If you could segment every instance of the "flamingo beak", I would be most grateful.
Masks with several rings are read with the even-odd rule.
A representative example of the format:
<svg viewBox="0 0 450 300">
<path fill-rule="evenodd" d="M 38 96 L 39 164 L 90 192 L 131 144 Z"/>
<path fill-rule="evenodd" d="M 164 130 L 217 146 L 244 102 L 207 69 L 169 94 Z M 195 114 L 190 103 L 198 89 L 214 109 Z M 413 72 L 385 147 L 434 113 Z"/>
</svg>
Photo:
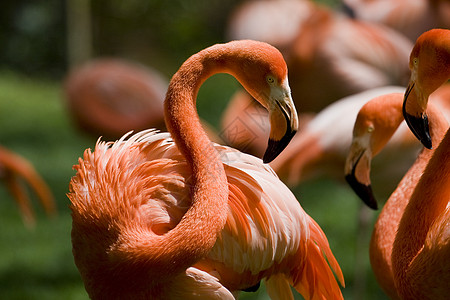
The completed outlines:
<svg viewBox="0 0 450 300">
<path fill-rule="evenodd" d="M 411 96 L 411 92 L 414 88 L 414 82 L 410 82 L 405 93 L 403 105 L 402 109 L 405 120 L 408 126 L 413 133 L 416 137 L 423 145 L 425 147 L 432 150 L 432 142 L 429 130 L 428 119 L 427 115 L 423 109 L 419 107 L 415 101 L 410 100 Z M 414 111 L 414 113 L 409 113 L 409 111 Z"/>
<path fill-rule="evenodd" d="M 377 201 L 374 196 L 370 181 L 370 164 L 371 160 L 370 157 L 363 148 L 358 147 L 358 143 L 353 143 L 351 147 L 349 156 L 347 158 L 345 169 L 345 178 L 347 182 L 354 191 L 366 205 L 375 210 L 378 209 Z"/>
<path fill-rule="evenodd" d="M 269 115 L 271 126 L 271 130 L 266 150 L 263 157 L 263 163 L 269 163 L 275 159 L 286 147 L 294 136 L 298 129 L 298 116 L 292 99 L 289 93 L 285 93 L 281 100 L 274 98 L 274 104 L 270 110 L 269 108 Z M 280 126 L 280 124 L 285 124 L 285 126 Z"/>
</svg>

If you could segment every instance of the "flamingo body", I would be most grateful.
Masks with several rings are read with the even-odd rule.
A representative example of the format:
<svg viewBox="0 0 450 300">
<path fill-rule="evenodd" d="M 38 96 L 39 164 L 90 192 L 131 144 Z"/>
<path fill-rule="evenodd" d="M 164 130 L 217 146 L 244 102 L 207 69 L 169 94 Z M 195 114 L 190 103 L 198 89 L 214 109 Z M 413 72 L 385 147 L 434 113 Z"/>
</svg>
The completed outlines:
<svg viewBox="0 0 450 300">
<path fill-rule="evenodd" d="M 325 236 L 318 226 L 302 209 L 295 197 L 284 184 L 276 180 L 276 175 L 268 165 L 263 165 L 259 159 L 230 148 L 215 144 L 225 168 L 230 194 L 227 221 L 214 246 L 206 257 L 197 263 L 194 267 L 210 274 L 217 274 L 215 279 L 231 291 L 242 290 L 255 285 L 263 278 L 268 278 L 268 289 L 275 289 L 274 293 L 282 293 L 271 286 L 269 277 L 277 274 L 284 282 L 299 286 L 308 293 L 312 293 L 312 289 L 322 289 L 320 280 L 317 287 L 306 285 L 302 287 L 302 266 L 308 265 L 312 273 L 320 273 L 328 269 L 326 288 L 331 291 L 336 289 L 334 278 L 321 252 L 326 250 L 327 258 L 339 275 L 339 268 L 331 253 Z M 179 222 L 191 205 L 188 195 L 192 184 L 191 177 L 185 160 L 167 133 L 156 133 L 152 131 L 144 131 L 112 145 L 108 143 L 98 143 L 94 152 L 86 151 L 80 165 L 77 169 L 79 175 L 72 184 L 72 193 L 85 194 L 85 201 L 91 201 L 90 211 L 83 212 L 82 207 L 76 207 L 80 215 L 74 214 L 74 226 L 77 226 L 84 214 L 94 215 L 108 213 L 111 220 L 122 220 L 127 213 L 133 215 L 138 219 L 143 219 L 156 234 L 161 235 L 173 229 Z M 89 253 L 80 252 L 75 248 L 74 253 L 76 261 L 88 261 L 98 267 L 98 261 L 104 261 L 104 257 L 96 257 Z M 100 165 L 115 181 L 104 183 L 95 168 Z M 89 240 L 107 239 L 102 231 L 93 229 Z M 86 237 L 73 235 L 73 245 L 82 245 Z M 123 188 L 112 195 L 109 189 L 111 185 Z M 149 183 L 142 183 L 149 174 L 157 174 Z M 111 202 L 103 204 L 98 201 L 108 194 Z M 122 166 L 127 166 L 127 174 L 121 174 Z M 106 219 L 104 224 L 97 224 L 96 227 L 109 226 Z M 131 202 L 125 200 L 122 195 L 135 199 Z M 109 280 L 110 276 L 103 273 L 105 280 Z M 87 191 L 81 191 L 85 186 L 89 187 Z M 101 249 L 101 253 L 107 253 L 107 249 Z M 173 290 L 170 286 L 166 286 L 167 291 Z M 84 284 L 90 285 L 88 277 Z M 311 254 L 311 261 L 305 254 Z M 333 298 L 339 295 L 329 294 Z M 95 182 L 95 186 L 88 185 Z M 74 227 L 74 232 L 79 228 Z"/>
<path fill-rule="evenodd" d="M 446 135 L 432 156 L 414 190 L 401 218 L 394 244 L 392 250 L 392 262 L 396 287 L 401 299 L 415 299 L 419 297 L 423 299 L 447 299 L 450 292 L 448 281 L 450 277 L 450 264 L 448 260 L 450 253 L 450 189 L 448 185 L 450 178 L 450 130 Z"/>
</svg>

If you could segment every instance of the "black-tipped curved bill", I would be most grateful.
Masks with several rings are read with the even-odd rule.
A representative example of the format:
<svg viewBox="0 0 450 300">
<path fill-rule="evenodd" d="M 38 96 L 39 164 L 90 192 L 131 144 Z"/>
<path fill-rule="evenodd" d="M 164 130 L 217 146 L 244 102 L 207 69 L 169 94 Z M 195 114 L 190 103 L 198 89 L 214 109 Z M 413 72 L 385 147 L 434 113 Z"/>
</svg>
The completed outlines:
<svg viewBox="0 0 450 300">
<path fill-rule="evenodd" d="M 295 134 L 297 132 L 291 130 L 290 126 L 289 126 L 287 131 L 280 141 L 276 141 L 278 140 L 269 139 L 267 148 L 264 154 L 263 158 L 263 162 L 265 163 L 269 163 L 275 159 L 286 147 L 289 143 Z"/>
<path fill-rule="evenodd" d="M 277 104 L 285 119 L 286 123 L 286 131 L 284 135 L 280 140 L 276 140 L 269 138 L 268 145 L 266 150 L 263 156 L 263 163 L 269 163 L 275 159 L 286 147 L 296 133 L 296 129 L 293 129 L 291 125 L 291 115 L 292 113 L 289 109 L 289 112 L 285 110 L 278 100 L 276 103 Z"/>
<path fill-rule="evenodd" d="M 242 290 L 242 291 L 247 292 L 256 292 L 260 287 L 261 282 L 260 281 L 255 285 L 250 287 Z"/>
<path fill-rule="evenodd" d="M 406 122 L 408 126 L 413 133 L 416 137 L 423 145 L 425 147 L 429 149 L 432 149 L 432 142 L 429 130 L 428 118 L 426 114 L 423 114 L 422 117 L 416 117 L 407 113 L 403 108 L 403 114 Z"/>
<path fill-rule="evenodd" d="M 371 185 L 365 185 L 357 181 L 355 176 L 353 175 L 355 174 L 350 174 L 345 176 L 345 178 L 348 183 L 352 188 L 354 191 L 367 206 L 375 210 L 379 209 L 378 208 L 377 202 L 375 198 L 372 190 Z"/>
<path fill-rule="evenodd" d="M 421 117 L 414 116 L 406 112 L 406 103 L 409 96 L 414 87 L 414 84 L 410 84 L 406 90 L 403 102 L 402 110 L 404 118 L 408 126 L 412 132 L 416 137 L 423 145 L 425 147 L 432 150 L 432 142 L 431 137 L 429 131 L 428 117 L 424 112 Z"/>
</svg>

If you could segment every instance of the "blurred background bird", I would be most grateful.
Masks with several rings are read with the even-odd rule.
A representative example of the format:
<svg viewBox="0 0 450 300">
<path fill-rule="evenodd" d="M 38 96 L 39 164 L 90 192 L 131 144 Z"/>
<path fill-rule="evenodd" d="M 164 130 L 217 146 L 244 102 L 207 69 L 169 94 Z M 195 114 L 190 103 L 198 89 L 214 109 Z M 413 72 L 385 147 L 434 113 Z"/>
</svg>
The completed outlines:
<svg viewBox="0 0 450 300">
<path fill-rule="evenodd" d="M 299 29 L 289 37 L 288 41 L 274 41 L 274 45 L 279 43 L 288 63 L 292 94 L 297 106 L 302 108 L 302 112 L 312 112 L 317 113 L 328 105 L 344 97 L 373 88 L 391 85 L 406 85 L 408 78 L 408 58 L 412 43 L 403 35 L 381 24 L 370 23 L 353 19 L 338 11 L 334 11 L 326 7 L 307 1 L 294 1 L 303 3 L 297 10 L 293 9 L 289 12 L 301 15 L 295 25 Z M 250 23 L 238 22 L 242 17 L 231 18 L 230 31 L 230 38 L 257 38 L 266 36 L 265 26 L 257 26 L 257 22 Z M 292 1 L 283 0 L 277 1 L 257 1 L 252 4 L 258 8 L 257 15 L 262 23 L 261 11 L 265 11 L 265 18 L 269 18 L 277 8 L 273 8 L 265 2 L 277 3 L 278 10 L 289 6 Z M 223 127 L 224 136 L 228 136 L 227 131 L 239 125 L 229 126 L 234 110 L 231 108 L 225 112 Z M 252 16 L 250 11 L 244 3 L 238 10 L 237 16 Z M 231 99 L 229 106 L 242 106 L 244 94 Z M 236 32 L 234 23 L 243 23 L 252 28 L 248 31 Z M 239 132 L 251 131 L 242 136 L 251 136 L 254 127 L 250 124 L 248 129 L 240 124 Z M 243 124 L 253 123 L 250 112 L 242 122 Z M 243 143 L 238 138 L 228 141 L 236 147 Z M 245 143 L 251 151 L 256 147 L 248 139 Z M 270 29 L 284 32 L 283 26 L 277 27 L 275 23 Z M 271 41 L 269 33 L 266 41 Z M 265 112 L 261 111 L 259 115 L 263 116 Z M 251 103 L 250 96 L 247 102 Z M 232 114 L 229 118 L 227 113 Z M 238 105 L 233 103 L 239 101 Z"/>
<path fill-rule="evenodd" d="M 91 61 L 71 71 L 64 83 L 64 89 L 68 111 L 77 126 L 95 137 L 103 136 L 107 139 L 117 139 L 130 130 L 139 131 L 150 128 L 164 129 L 163 102 L 169 81 L 155 70 L 136 64 L 117 59 L 110 59 L 104 58 Z"/>
</svg>

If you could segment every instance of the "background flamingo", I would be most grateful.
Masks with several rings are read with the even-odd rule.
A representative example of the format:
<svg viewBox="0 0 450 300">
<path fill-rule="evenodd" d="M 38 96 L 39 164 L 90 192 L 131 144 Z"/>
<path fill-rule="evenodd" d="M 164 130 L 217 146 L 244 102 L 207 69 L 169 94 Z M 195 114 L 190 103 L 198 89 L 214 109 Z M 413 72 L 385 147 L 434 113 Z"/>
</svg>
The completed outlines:
<svg viewBox="0 0 450 300">
<path fill-rule="evenodd" d="M 397 86 L 377 88 L 346 97 L 335 102 L 317 114 L 305 127 L 303 131 L 299 132 L 287 148 L 271 165 L 280 177 L 291 185 L 295 185 L 306 180 L 325 176 L 338 180 L 343 180 L 342 174 L 348 149 L 351 143 L 351 132 L 359 109 L 372 98 L 393 92 L 402 93 L 406 88 Z M 419 146 L 406 127 L 390 143 L 390 153 L 380 163 L 387 164 L 392 153 L 396 152 L 396 148 L 409 148 L 414 157 Z M 381 176 L 386 179 L 386 183 L 399 179 L 403 171 L 405 171 L 411 162 L 411 155 L 402 154 L 402 158 L 398 157 L 396 166 L 398 171 L 389 175 Z M 390 187 L 394 187 L 391 182 Z"/>
<path fill-rule="evenodd" d="M 0 179 L 3 180 L 6 186 L 19 206 L 23 220 L 27 226 L 35 226 L 35 218 L 28 193 L 24 183 L 28 185 L 38 198 L 44 209 L 48 215 L 56 215 L 56 207 L 53 195 L 50 189 L 45 182 L 30 163 L 27 160 L 20 156 L 3 147 L 0 147 Z"/>
<path fill-rule="evenodd" d="M 366 204 L 373 208 L 377 208 L 377 202 L 372 192 L 371 169 L 372 158 L 383 152 L 385 146 L 392 137 L 403 121 L 402 110 L 403 94 L 394 93 L 374 98 L 362 107 L 355 122 L 352 145 L 349 151 L 345 169 L 346 177 L 351 186 Z M 377 280 L 388 296 L 393 299 L 399 299 L 394 283 L 391 257 L 394 240 L 397 233 L 398 225 L 415 186 L 424 170 L 433 152 L 432 150 L 423 149 L 412 166 L 405 175 L 387 201 L 375 224 L 370 244 L 370 261 Z M 431 127 L 433 131 L 432 135 L 435 142 L 440 142 L 448 126 L 446 118 L 434 107 L 430 107 L 429 111 L 433 116 Z"/>
<path fill-rule="evenodd" d="M 439 27 L 442 28 L 449 28 L 450 6 L 447 0 L 369 0 L 343 0 L 346 9 L 350 15 L 356 19 L 376 23 L 380 23 L 392 28 L 408 37 L 411 41 L 415 41 L 419 35 L 428 30 Z"/>
<path fill-rule="evenodd" d="M 166 79 L 158 72 L 138 64 L 111 58 L 93 60 L 71 71 L 66 78 L 64 85 L 65 96 L 67 101 L 68 110 L 73 119 L 78 126 L 96 137 L 101 136 L 111 139 L 115 139 L 132 130 L 139 131 L 151 127 L 164 129 L 163 103 L 168 84 Z"/>
<path fill-rule="evenodd" d="M 412 47 L 412 43 L 400 33 L 383 25 L 373 24 L 352 19 L 340 13 L 309 1 L 293 1 L 302 3 L 297 5 L 298 9 L 292 9 L 290 13 L 299 15 L 298 29 L 295 38 L 290 38 L 288 42 L 280 43 L 290 71 L 289 77 L 294 100 L 304 113 L 320 111 L 330 104 L 344 97 L 374 88 L 390 85 L 406 85 L 408 80 L 408 56 Z M 223 118 L 222 127 L 223 137 L 228 138 L 227 143 L 243 151 L 249 151 L 253 154 L 259 154 L 262 150 L 256 139 L 245 139 L 260 134 L 261 122 L 253 120 L 253 113 L 240 113 L 240 122 L 236 122 L 234 117 L 237 109 L 232 108 L 244 106 L 244 95 L 240 94 L 231 100 Z M 263 38 L 267 41 L 271 41 L 269 32 L 264 31 L 264 26 L 252 27 L 244 22 L 237 22 L 232 17 L 229 27 L 234 28 L 241 26 L 249 26 L 250 30 L 241 29 L 249 35 L 245 38 Z M 261 15 L 264 7 L 266 19 L 271 19 L 273 9 L 268 9 L 270 3 L 288 7 L 287 3 L 291 1 L 263 1 L 267 4 L 251 4 L 245 5 L 242 14 L 247 15 L 253 5 L 257 7 L 255 16 Z M 262 119 L 266 112 L 253 106 L 251 109 L 258 115 L 258 119 Z M 243 38 L 243 33 L 235 36 Z M 246 103 L 253 103 L 249 98 Z M 236 136 L 236 131 L 242 134 Z M 272 28 L 278 28 L 275 24 Z"/>
<path fill-rule="evenodd" d="M 258 1 L 244 1 L 236 6 L 228 19 L 228 25 L 226 29 L 226 38 L 230 40 L 243 39 L 252 39 L 266 42 L 282 50 L 289 47 L 298 35 L 302 27 L 303 22 L 307 19 L 315 8 L 314 2 L 302 0 L 262 0 Z"/>
<path fill-rule="evenodd" d="M 166 97 L 165 108 L 167 126 L 171 134 L 157 134 L 151 131 L 141 133 L 113 144 L 98 143 L 94 152 L 87 150 L 76 168 L 78 172 L 71 182 L 70 198 L 72 203 L 73 219 L 72 240 L 75 260 L 91 297 L 109 296 L 178 298 L 195 294 L 213 299 L 233 299 L 239 290 L 252 288 L 265 278 L 269 295 L 274 298 L 292 297 L 289 285 L 293 286 L 308 299 L 341 299 L 342 295 L 331 270 L 335 271 L 342 284 L 342 273 L 330 250 L 325 236 L 318 225 L 303 211 L 295 198 L 270 169 L 258 159 L 227 147 L 212 144 L 201 127 L 195 108 L 195 99 L 200 86 L 206 78 L 218 72 L 229 72 L 270 111 L 272 127 L 267 150 L 263 158 L 266 162 L 271 161 L 287 144 L 298 127 L 297 115 L 287 82 L 287 68 L 282 56 L 275 48 L 260 42 L 242 41 L 212 46 L 190 57 L 173 77 Z"/>
</svg>

